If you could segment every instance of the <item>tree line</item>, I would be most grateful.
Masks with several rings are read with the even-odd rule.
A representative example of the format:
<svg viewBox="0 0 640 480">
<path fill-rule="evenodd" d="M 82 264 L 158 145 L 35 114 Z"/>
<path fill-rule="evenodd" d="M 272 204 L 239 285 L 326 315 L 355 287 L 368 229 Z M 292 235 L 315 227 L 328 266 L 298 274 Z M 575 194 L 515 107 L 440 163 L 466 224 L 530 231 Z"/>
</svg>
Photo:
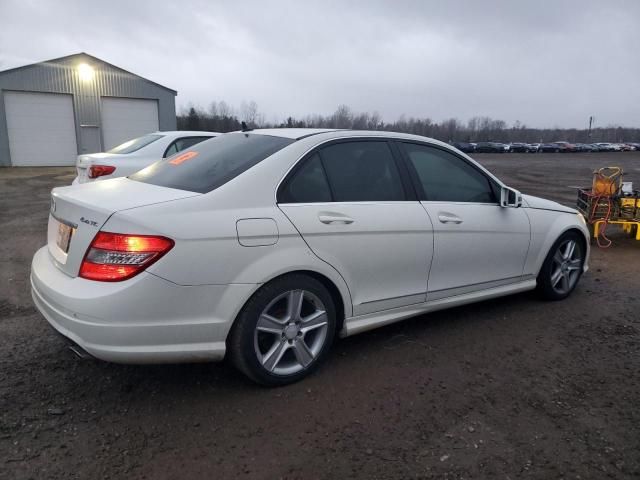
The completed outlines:
<svg viewBox="0 0 640 480">
<path fill-rule="evenodd" d="M 355 113 L 348 105 L 340 105 L 331 115 L 310 114 L 302 118 L 288 116 L 282 122 L 266 121 L 264 115 L 259 112 L 256 102 L 242 102 L 238 110 L 223 101 L 211 103 L 207 109 L 190 105 L 177 115 L 177 125 L 179 130 L 199 130 L 225 132 L 241 130 L 243 121 L 250 128 L 336 128 L 362 130 L 384 130 L 415 134 L 451 142 L 476 142 L 485 141 L 508 142 L 525 142 L 530 143 L 560 141 L 587 143 L 604 142 L 640 142 L 640 128 L 632 128 L 617 126 L 598 127 L 591 130 L 572 128 L 531 128 L 518 121 L 512 124 L 485 116 L 474 117 L 465 122 L 452 118 L 440 121 L 435 121 L 427 117 L 422 118 L 402 116 L 392 122 L 385 122 L 378 112 Z"/>
</svg>

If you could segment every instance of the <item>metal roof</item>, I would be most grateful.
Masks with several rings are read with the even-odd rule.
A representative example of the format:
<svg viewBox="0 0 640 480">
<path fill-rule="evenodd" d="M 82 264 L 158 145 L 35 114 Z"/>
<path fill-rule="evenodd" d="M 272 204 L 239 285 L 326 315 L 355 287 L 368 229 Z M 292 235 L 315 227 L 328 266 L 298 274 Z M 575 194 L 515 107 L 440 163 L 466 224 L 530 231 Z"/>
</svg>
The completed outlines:
<svg viewBox="0 0 640 480">
<path fill-rule="evenodd" d="M 178 91 L 152 81 L 146 78 L 126 70 L 92 55 L 82 52 L 77 53 L 44 61 L 16 67 L 1 71 L 0 72 L 0 76 L 4 74 L 30 68 L 36 66 L 46 64 L 56 64 L 74 57 L 86 57 L 106 65 L 112 68 L 133 76 L 137 77 L 149 83 L 174 93 L 176 96 Z"/>
</svg>

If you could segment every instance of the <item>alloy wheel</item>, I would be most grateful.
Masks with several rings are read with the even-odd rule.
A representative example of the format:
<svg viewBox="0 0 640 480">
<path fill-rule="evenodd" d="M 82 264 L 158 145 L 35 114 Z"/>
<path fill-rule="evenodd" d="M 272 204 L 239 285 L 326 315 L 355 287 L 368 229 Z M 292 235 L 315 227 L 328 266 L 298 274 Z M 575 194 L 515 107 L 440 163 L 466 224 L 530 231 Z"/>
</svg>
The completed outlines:
<svg viewBox="0 0 640 480">
<path fill-rule="evenodd" d="M 275 375 L 292 375 L 310 366 L 318 357 L 327 338 L 328 320 L 326 308 L 320 299 L 310 291 L 300 289 L 287 291 L 274 298 L 261 313 L 256 324 L 254 335 L 254 349 L 258 360 L 265 370 Z"/>
<path fill-rule="evenodd" d="M 582 268 L 583 256 L 581 245 L 574 239 L 570 238 L 559 245 L 553 257 L 550 280 L 552 288 L 559 294 L 564 295 L 571 291 L 575 286 L 580 276 L 580 269 Z"/>
</svg>

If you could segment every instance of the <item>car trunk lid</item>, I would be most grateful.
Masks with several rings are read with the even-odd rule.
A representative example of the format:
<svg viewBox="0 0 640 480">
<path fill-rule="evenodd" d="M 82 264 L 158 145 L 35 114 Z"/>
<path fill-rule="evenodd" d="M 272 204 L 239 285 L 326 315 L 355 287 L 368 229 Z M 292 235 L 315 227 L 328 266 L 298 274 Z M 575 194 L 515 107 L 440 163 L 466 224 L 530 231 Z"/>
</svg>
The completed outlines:
<svg viewBox="0 0 640 480">
<path fill-rule="evenodd" d="M 201 195 L 197 193 L 162 187 L 123 178 L 109 180 L 70 187 L 55 188 L 51 195 L 51 208 L 48 227 L 48 249 L 57 267 L 66 274 L 73 277 L 77 275 L 84 256 L 92 240 L 111 215 L 119 211 Z M 120 233 L 137 233 L 135 232 L 116 232 Z"/>
</svg>

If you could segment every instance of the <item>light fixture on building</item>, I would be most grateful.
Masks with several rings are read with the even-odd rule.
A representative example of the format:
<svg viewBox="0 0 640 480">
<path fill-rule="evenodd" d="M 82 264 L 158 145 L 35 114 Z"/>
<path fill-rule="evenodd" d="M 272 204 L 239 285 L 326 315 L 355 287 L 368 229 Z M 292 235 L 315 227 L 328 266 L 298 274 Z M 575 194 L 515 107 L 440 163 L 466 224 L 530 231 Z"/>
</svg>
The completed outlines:
<svg viewBox="0 0 640 480">
<path fill-rule="evenodd" d="M 88 81 L 86 82 L 93 80 L 95 73 L 94 68 L 89 65 L 85 63 L 81 63 L 83 64 L 78 65 L 77 69 L 78 69 L 79 78 L 83 81 Z"/>
</svg>

